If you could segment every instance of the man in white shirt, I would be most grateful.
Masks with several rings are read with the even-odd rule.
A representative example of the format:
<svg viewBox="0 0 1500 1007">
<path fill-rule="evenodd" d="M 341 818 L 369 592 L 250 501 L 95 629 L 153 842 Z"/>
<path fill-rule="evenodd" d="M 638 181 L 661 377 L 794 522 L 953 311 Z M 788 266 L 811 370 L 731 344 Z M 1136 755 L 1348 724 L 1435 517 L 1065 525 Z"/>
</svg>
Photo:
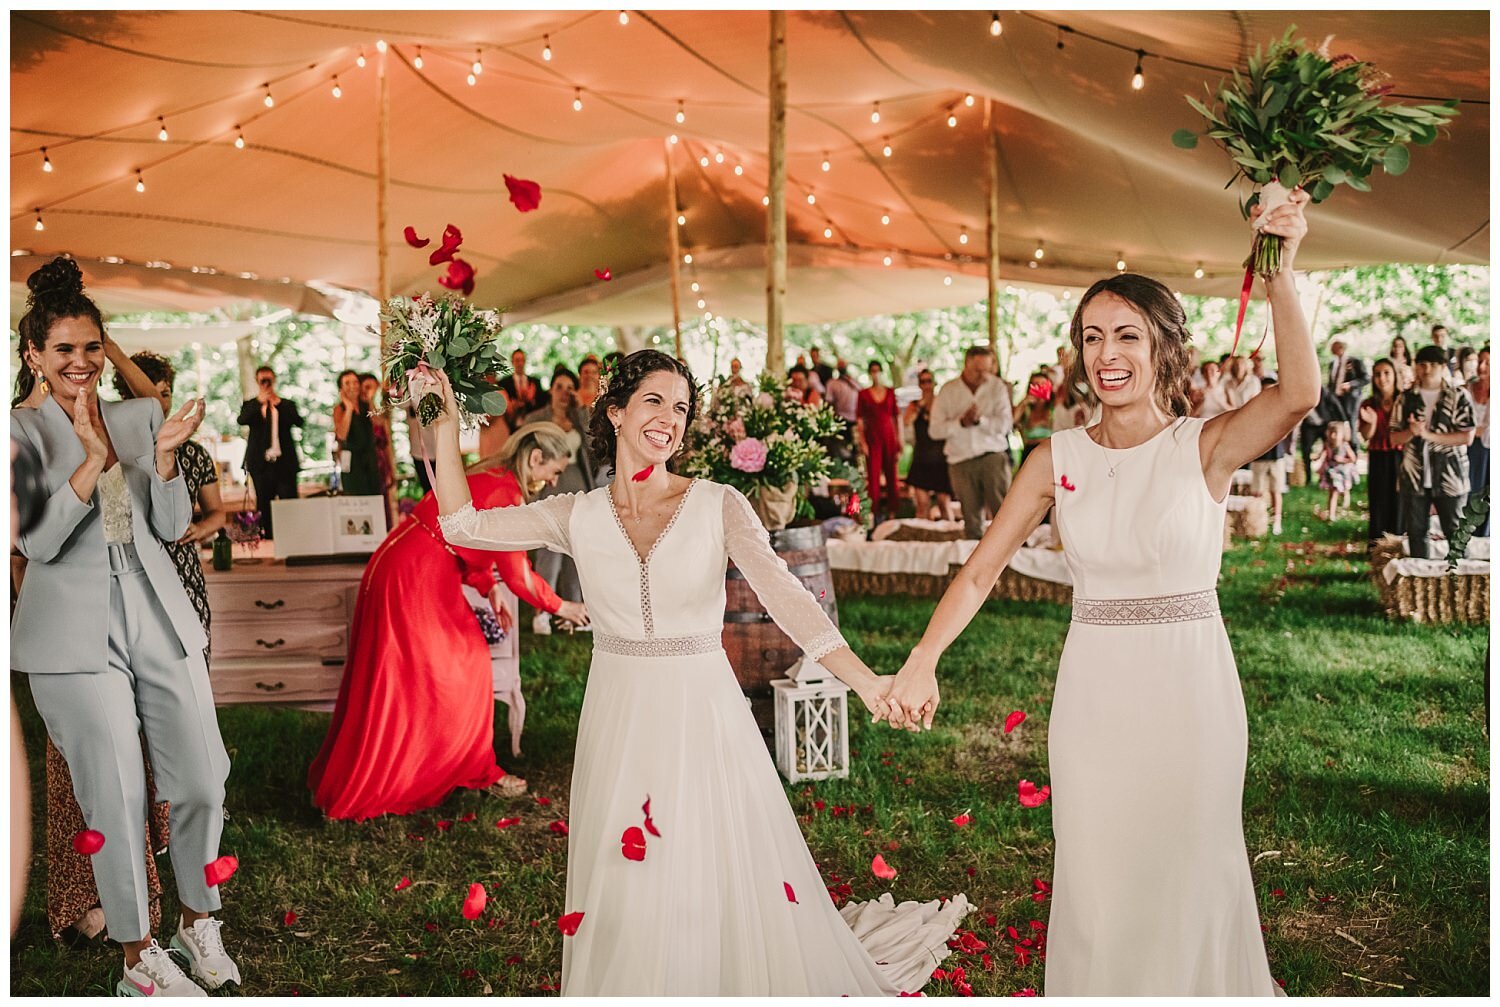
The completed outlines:
<svg viewBox="0 0 1500 1007">
<path fill-rule="evenodd" d="M 838 415 L 850 425 L 856 423 L 859 389 L 849 375 L 846 360 L 838 358 L 832 377 L 826 384 L 825 399 Z"/>
<path fill-rule="evenodd" d="M 1011 460 L 1008 438 L 1013 426 L 1013 410 L 1009 387 L 995 375 L 995 357 L 986 346 L 969 347 L 960 376 L 944 384 L 935 399 L 929 426 L 932 438 L 943 440 L 951 483 L 962 508 L 965 538 L 977 540 L 982 534 L 986 510 L 993 520 L 1011 483 Z"/>
</svg>

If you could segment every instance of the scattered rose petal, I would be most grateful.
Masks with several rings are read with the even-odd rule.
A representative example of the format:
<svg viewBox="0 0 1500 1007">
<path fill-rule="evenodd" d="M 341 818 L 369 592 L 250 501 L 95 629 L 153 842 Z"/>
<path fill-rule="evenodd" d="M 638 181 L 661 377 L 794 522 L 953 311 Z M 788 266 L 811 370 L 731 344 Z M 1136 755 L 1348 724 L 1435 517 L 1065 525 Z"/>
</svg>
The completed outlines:
<svg viewBox="0 0 1500 1007">
<path fill-rule="evenodd" d="M 601 269 L 596 269 L 593 271 L 596 278 L 603 281 L 608 281 L 612 280 L 612 272 L 609 268 Z"/>
<path fill-rule="evenodd" d="M 441 246 L 429 256 L 429 265 L 435 265 L 452 261 L 463 240 L 462 234 L 456 226 L 449 224 L 444 231 Z"/>
<path fill-rule="evenodd" d="M 645 468 L 634 473 L 631 478 L 633 482 L 642 482 L 648 479 L 654 470 L 654 465 L 650 465 Z"/>
<path fill-rule="evenodd" d="M 508 174 L 503 174 L 503 180 L 508 190 L 510 202 L 522 213 L 538 209 L 541 197 L 540 185 L 533 181 L 516 178 Z"/>
<path fill-rule="evenodd" d="M 931 979 L 934 981 L 945 981 L 948 977 L 948 973 L 939 967 L 932 972 Z"/>
<path fill-rule="evenodd" d="M 550 806 L 552 802 L 550 798 L 543 796 L 536 796 L 536 803 L 542 807 Z"/>
<path fill-rule="evenodd" d="M 1010 733 L 1025 720 L 1027 715 L 1022 711 L 1017 710 L 1009 714 L 1005 720 L 1004 729 L 1005 733 Z"/>
<path fill-rule="evenodd" d="M 105 836 L 96 830 L 86 829 L 76 832 L 72 839 L 72 848 L 81 856 L 92 856 L 101 850 L 105 844 Z"/>
<path fill-rule="evenodd" d="M 1067 476 L 1065 474 L 1060 477 L 1059 484 L 1065 491 L 1071 492 L 1076 491 L 1076 486 L 1070 483 Z"/>
<path fill-rule="evenodd" d="M 521 819 L 518 817 L 510 817 L 508 818 L 502 818 L 496 821 L 495 826 L 498 829 L 506 829 L 519 823 Z"/>
<path fill-rule="evenodd" d="M 423 925 L 427 932 L 437 932 L 440 928 L 438 924 L 434 922 L 428 922 Z"/>
<path fill-rule="evenodd" d="M 396 884 L 392 891 L 399 892 L 411 886 L 412 885 L 412 881 L 409 877 L 403 876 Z"/>
<path fill-rule="evenodd" d="M 1023 807 L 1036 808 L 1045 803 L 1050 795 L 1050 786 L 1044 785 L 1039 789 L 1031 781 L 1022 779 L 1018 784 L 1018 800 Z"/>
<path fill-rule="evenodd" d="M 478 919 L 482 914 L 489 899 L 484 885 L 480 883 L 472 883 L 469 887 L 468 893 L 463 903 L 461 912 L 463 917 L 468 920 Z"/>
<path fill-rule="evenodd" d="M 644 860 L 646 852 L 645 838 L 641 828 L 633 826 L 626 829 L 621 837 L 622 853 L 625 858 L 632 861 L 639 862 Z"/>
<path fill-rule="evenodd" d="M 460 971 L 459 976 L 461 979 L 470 980 L 477 978 L 478 974 L 477 970 L 470 968 L 466 968 Z"/>
<path fill-rule="evenodd" d="M 439 284 L 450 290 L 460 290 L 465 296 L 469 296 L 475 288 L 474 273 L 473 267 L 462 259 L 453 258 L 449 263 L 448 272 L 438 278 Z"/>
<path fill-rule="evenodd" d="M 900 842 L 892 840 L 886 844 L 886 849 L 893 852 L 900 850 Z"/>
<path fill-rule="evenodd" d="M 450 829 L 453 823 L 451 820 L 442 820 L 435 823 L 436 828 L 440 831 L 446 832 Z"/>
<path fill-rule="evenodd" d="M 997 921 L 997 914 L 988 914 L 984 919 L 985 925 L 992 927 L 996 925 Z"/>
<path fill-rule="evenodd" d="M 961 828 L 966 827 L 972 822 L 972 817 L 967 813 L 962 813 L 952 819 L 952 823 L 957 827 Z"/>
<path fill-rule="evenodd" d="M 878 878 L 885 880 L 892 880 L 896 877 L 898 872 L 887 864 L 882 855 L 877 854 L 872 861 L 871 868 L 872 873 Z"/>
<path fill-rule="evenodd" d="M 520 964 L 524 959 L 518 955 L 512 955 L 507 958 L 505 963 L 509 965 Z"/>
<path fill-rule="evenodd" d="M 845 508 L 845 516 L 858 520 L 861 514 L 861 502 L 858 493 L 852 494 L 848 503 Z"/>
<path fill-rule="evenodd" d="M 204 869 L 206 883 L 208 887 L 216 887 L 233 876 L 239 866 L 237 857 L 231 855 L 225 855 L 206 865 Z"/>
<path fill-rule="evenodd" d="M 283 921 L 284 925 L 290 927 L 297 923 L 299 916 L 293 911 L 289 910 L 284 914 Z"/>
<path fill-rule="evenodd" d="M 1036 997 L 1038 994 L 1034 988 L 1025 988 L 1010 995 L 1013 997 Z"/>
<path fill-rule="evenodd" d="M 1040 932 L 1046 930 L 1046 925 L 1044 922 L 1037 920 L 1030 920 L 1029 925 L 1032 930 Z"/>
<path fill-rule="evenodd" d="M 787 900 L 791 903 L 795 904 L 799 904 L 792 885 L 788 882 L 784 882 L 784 889 Z"/>
<path fill-rule="evenodd" d="M 463 823 L 470 823 L 476 821 L 477 817 L 476 813 L 471 812 L 462 816 L 459 821 Z"/>
<path fill-rule="evenodd" d="M 1039 879 L 1034 879 L 1034 892 L 1032 896 L 1033 901 L 1039 903 L 1044 901 L 1047 896 L 1052 892 L 1049 884 Z"/>
<path fill-rule="evenodd" d="M 568 827 L 566 823 L 560 819 L 549 824 L 549 830 L 558 835 L 564 836 L 568 835 Z"/>
<path fill-rule="evenodd" d="M 431 243 L 431 238 L 419 238 L 416 233 L 414 226 L 407 226 L 404 230 L 404 236 L 407 243 L 411 247 L 419 249 L 424 248 Z"/>
<path fill-rule="evenodd" d="M 981 964 L 984 971 L 989 972 L 993 971 L 993 957 L 988 953 L 981 954 Z"/>
<path fill-rule="evenodd" d="M 971 866 L 966 869 L 967 876 L 972 877 L 976 876 L 977 871 L 975 867 Z"/>
<path fill-rule="evenodd" d="M 651 802 L 648 794 L 642 809 L 645 817 L 644 826 L 645 830 L 653 836 L 660 838 L 661 834 L 655 826 L 651 816 L 650 807 Z"/>
<path fill-rule="evenodd" d="M 1284 898 L 1285 894 L 1284 889 L 1277 888 L 1270 891 L 1273 898 Z"/>
<path fill-rule="evenodd" d="M 819 799 L 814 801 L 814 807 L 820 811 L 826 809 L 826 804 L 823 800 Z"/>
<path fill-rule="evenodd" d="M 987 943 L 980 939 L 970 931 L 962 931 L 957 939 L 958 949 L 966 953 L 973 954 L 984 950 L 988 947 Z"/>
<path fill-rule="evenodd" d="M 567 914 L 558 919 L 557 924 L 559 930 L 563 936 L 571 936 L 575 935 L 584 917 L 584 913 L 580 911 Z"/>
</svg>

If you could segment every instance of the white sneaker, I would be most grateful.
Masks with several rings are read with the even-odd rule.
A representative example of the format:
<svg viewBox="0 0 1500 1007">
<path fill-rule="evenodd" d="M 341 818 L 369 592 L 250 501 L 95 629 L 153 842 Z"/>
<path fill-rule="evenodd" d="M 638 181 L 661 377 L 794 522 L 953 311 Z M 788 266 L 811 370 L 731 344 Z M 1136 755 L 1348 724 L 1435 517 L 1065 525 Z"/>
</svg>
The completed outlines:
<svg viewBox="0 0 1500 1007">
<path fill-rule="evenodd" d="M 192 976 L 211 990 L 216 990 L 230 983 L 241 984 L 241 978 L 236 964 L 228 955 L 221 938 L 222 921 L 211 917 L 204 917 L 185 930 L 179 921 L 179 929 L 170 942 L 171 948 L 187 955 Z"/>
<path fill-rule="evenodd" d="M 1277 516 L 1274 520 L 1272 526 L 1272 534 L 1277 535 L 1282 534 L 1282 524 L 1280 516 Z"/>
<path fill-rule="evenodd" d="M 171 996 L 206 997 L 207 993 L 184 973 L 170 953 L 154 941 L 142 951 L 139 962 L 133 967 L 126 967 L 116 990 L 117 995 L 135 997 Z"/>
<path fill-rule="evenodd" d="M 549 635 L 552 633 L 551 618 L 551 614 L 544 612 L 538 612 L 533 619 L 532 626 L 533 633 L 537 635 Z"/>
</svg>

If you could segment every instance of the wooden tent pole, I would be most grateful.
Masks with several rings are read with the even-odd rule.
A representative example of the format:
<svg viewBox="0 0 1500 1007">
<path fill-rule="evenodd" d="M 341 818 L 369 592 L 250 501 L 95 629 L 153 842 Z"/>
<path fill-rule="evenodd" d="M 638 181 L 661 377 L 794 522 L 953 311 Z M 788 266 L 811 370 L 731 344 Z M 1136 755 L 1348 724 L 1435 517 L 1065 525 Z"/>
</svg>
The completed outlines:
<svg viewBox="0 0 1500 1007">
<path fill-rule="evenodd" d="M 669 248 L 669 273 L 675 356 L 681 360 L 683 356 L 680 297 L 681 252 L 677 219 L 680 212 L 676 171 L 672 155 L 672 143 L 664 138 L 664 151 L 666 170 L 668 212 L 667 221 Z"/>
<path fill-rule="evenodd" d="M 376 169 L 377 190 L 376 197 L 377 260 L 378 264 L 377 293 L 382 311 L 390 295 L 388 224 L 390 133 L 390 97 L 385 52 L 376 56 L 378 88 L 378 111 Z M 387 352 L 386 327 L 382 321 L 380 335 L 380 372 L 383 387 L 386 380 L 385 356 Z"/>
<path fill-rule="evenodd" d="M 992 99 L 986 97 L 983 121 L 988 179 L 987 196 L 987 242 L 986 246 L 987 274 L 988 339 L 991 354 L 995 354 L 998 363 L 998 332 L 999 312 L 998 297 L 999 275 L 999 233 L 998 229 L 999 195 L 998 138 L 992 127 Z"/>
<path fill-rule="evenodd" d="M 785 11 L 770 11 L 769 161 L 767 251 L 767 373 L 780 376 L 785 366 L 784 327 L 784 306 L 787 283 L 787 237 L 785 191 L 787 173 L 786 152 L 787 55 Z"/>
</svg>

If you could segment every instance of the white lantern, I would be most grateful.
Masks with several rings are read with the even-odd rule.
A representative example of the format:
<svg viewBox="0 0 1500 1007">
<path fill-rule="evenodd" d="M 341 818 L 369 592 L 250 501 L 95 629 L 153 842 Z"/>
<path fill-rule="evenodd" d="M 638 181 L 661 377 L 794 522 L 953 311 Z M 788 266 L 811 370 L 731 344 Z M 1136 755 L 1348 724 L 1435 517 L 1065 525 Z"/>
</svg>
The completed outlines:
<svg viewBox="0 0 1500 1007">
<path fill-rule="evenodd" d="M 788 782 L 848 777 L 849 773 L 848 718 L 848 687 L 821 665 L 804 658 L 788 672 L 787 678 L 772 682 L 775 706 L 776 765 Z"/>
</svg>

